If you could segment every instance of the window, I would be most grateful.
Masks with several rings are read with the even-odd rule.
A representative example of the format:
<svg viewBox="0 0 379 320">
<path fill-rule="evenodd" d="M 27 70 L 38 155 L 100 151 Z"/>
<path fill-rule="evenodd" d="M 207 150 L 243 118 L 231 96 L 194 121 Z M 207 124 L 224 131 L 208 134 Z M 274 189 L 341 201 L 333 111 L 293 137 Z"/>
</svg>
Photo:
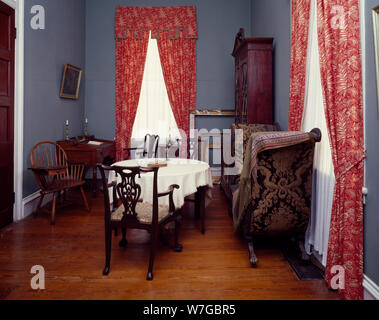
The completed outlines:
<svg viewBox="0 0 379 320">
<path fill-rule="evenodd" d="M 178 127 L 169 101 L 163 75 L 158 48 L 157 41 L 150 36 L 141 90 L 137 112 L 132 131 L 132 145 L 136 145 L 141 142 L 146 134 L 158 134 L 160 138 L 160 142 L 166 142 L 168 137 L 170 136 L 172 143 L 176 138 L 180 138 Z"/>
</svg>

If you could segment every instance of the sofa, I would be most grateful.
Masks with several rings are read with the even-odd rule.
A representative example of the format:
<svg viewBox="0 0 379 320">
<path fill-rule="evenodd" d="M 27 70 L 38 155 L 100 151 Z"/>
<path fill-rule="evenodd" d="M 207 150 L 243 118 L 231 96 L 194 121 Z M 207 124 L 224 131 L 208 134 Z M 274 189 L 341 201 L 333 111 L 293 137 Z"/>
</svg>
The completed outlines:
<svg viewBox="0 0 379 320">
<path fill-rule="evenodd" d="M 232 196 L 234 191 L 238 188 L 239 182 L 239 177 L 243 163 L 237 159 L 233 159 L 230 163 L 226 163 L 224 153 L 224 145 L 231 145 L 230 156 L 234 158 L 236 155 L 236 151 L 242 144 L 243 152 L 243 160 L 246 150 L 246 146 L 250 137 L 254 133 L 261 132 L 280 131 L 280 126 L 276 123 L 272 125 L 266 124 L 235 124 L 233 123 L 230 130 L 230 133 L 224 133 L 222 136 L 221 169 L 221 173 L 220 186 L 226 197 L 228 204 L 228 210 L 231 216 L 232 212 Z M 242 130 L 242 136 L 240 139 L 236 139 L 236 130 Z M 236 169 L 234 174 L 227 174 L 227 169 L 234 167 Z"/>
<path fill-rule="evenodd" d="M 234 228 L 235 232 L 241 235 L 247 240 L 249 252 L 249 260 L 252 267 L 257 265 L 258 259 L 254 251 L 253 239 L 258 236 L 270 236 L 287 235 L 297 239 L 303 260 L 309 259 L 304 249 L 304 236 L 309 222 L 311 209 L 313 162 L 315 144 L 321 140 L 321 133 L 319 129 L 314 129 L 310 132 L 266 131 L 251 133 L 249 137 L 244 137 L 243 165 L 239 175 L 223 176 L 221 187 L 224 191 L 228 200 L 230 213 L 233 219 Z"/>
</svg>

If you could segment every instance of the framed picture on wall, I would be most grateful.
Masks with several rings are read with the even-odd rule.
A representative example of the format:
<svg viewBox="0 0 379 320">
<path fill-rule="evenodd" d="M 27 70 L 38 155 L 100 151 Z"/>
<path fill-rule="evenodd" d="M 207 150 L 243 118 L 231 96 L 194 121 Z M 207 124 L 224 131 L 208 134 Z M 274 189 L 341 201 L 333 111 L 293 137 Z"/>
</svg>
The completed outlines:
<svg viewBox="0 0 379 320">
<path fill-rule="evenodd" d="M 69 64 L 65 64 L 62 79 L 61 87 L 60 92 L 60 96 L 61 98 L 70 99 L 78 99 L 81 79 L 82 73 L 82 69 Z"/>
<path fill-rule="evenodd" d="M 375 56 L 376 72 L 376 76 L 377 96 L 378 120 L 379 118 L 379 6 L 376 7 L 372 9 L 373 23 L 374 44 Z"/>
</svg>

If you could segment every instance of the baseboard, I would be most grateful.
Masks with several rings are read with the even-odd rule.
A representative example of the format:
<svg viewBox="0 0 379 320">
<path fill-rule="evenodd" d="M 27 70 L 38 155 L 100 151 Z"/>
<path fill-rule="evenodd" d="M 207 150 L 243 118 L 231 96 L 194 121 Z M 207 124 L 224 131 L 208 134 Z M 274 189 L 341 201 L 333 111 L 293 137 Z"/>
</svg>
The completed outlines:
<svg viewBox="0 0 379 320">
<path fill-rule="evenodd" d="M 24 218 L 25 218 L 33 213 L 37 207 L 40 196 L 40 191 L 36 191 L 36 192 L 28 196 L 23 199 L 24 214 Z M 52 194 L 47 194 L 49 195 L 45 195 L 42 205 L 43 206 L 52 201 Z"/>
<path fill-rule="evenodd" d="M 364 276 L 363 282 L 364 294 L 364 300 L 379 300 L 379 286 L 376 284 L 369 278 L 365 275 Z"/>
</svg>

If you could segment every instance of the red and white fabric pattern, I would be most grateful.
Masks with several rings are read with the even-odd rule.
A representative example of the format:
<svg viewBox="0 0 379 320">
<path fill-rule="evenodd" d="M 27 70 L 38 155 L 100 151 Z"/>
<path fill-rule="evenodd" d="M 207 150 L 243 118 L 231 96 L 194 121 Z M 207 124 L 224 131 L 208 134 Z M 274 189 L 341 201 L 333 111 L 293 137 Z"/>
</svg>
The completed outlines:
<svg viewBox="0 0 379 320">
<path fill-rule="evenodd" d="M 122 160 L 125 155 L 124 149 L 130 145 L 130 139 L 138 105 L 147 51 L 149 32 L 152 31 L 152 37 L 157 39 L 164 77 L 169 99 L 178 126 L 189 138 L 189 111 L 196 109 L 196 43 L 197 33 L 196 10 L 195 6 L 171 7 L 124 7 L 118 6 L 116 12 L 115 36 L 116 40 L 116 160 Z"/>
<path fill-rule="evenodd" d="M 293 131 L 297 131 L 301 129 L 301 124 L 303 113 L 305 97 L 306 74 L 307 60 L 307 52 L 309 32 L 310 8 L 311 0 L 293 0 L 292 3 L 291 50 L 290 79 L 290 90 L 289 113 L 289 130 Z"/>
<path fill-rule="evenodd" d="M 317 0 L 318 30 L 321 76 L 326 119 L 331 146 L 336 180 L 330 228 L 327 264 L 325 276 L 331 288 L 333 278 L 336 274 L 332 272 L 335 266 L 341 266 L 344 271 L 344 283 L 339 283 L 339 291 L 341 296 L 346 299 L 363 299 L 363 217 L 362 198 L 364 147 L 363 121 L 362 84 L 362 74 L 360 40 L 359 0 Z M 289 124 L 290 130 L 300 130 L 304 101 L 307 49 L 308 41 L 303 41 L 300 37 L 308 37 L 310 9 L 310 0 L 293 0 L 292 26 L 291 77 Z"/>
<path fill-rule="evenodd" d="M 330 138 L 336 182 L 329 237 L 327 265 L 325 274 L 329 285 L 333 276 L 332 271 L 333 266 L 342 266 L 345 273 L 345 289 L 339 290 L 341 295 L 346 299 L 363 299 L 363 206 L 362 202 L 363 170 L 365 154 L 364 149 L 363 116 L 362 83 L 362 74 L 360 36 L 359 0 L 318 0 L 317 4 L 318 18 L 318 30 L 321 74 L 326 120 Z M 335 20 L 337 12 L 343 15 L 340 20 Z"/>
</svg>

